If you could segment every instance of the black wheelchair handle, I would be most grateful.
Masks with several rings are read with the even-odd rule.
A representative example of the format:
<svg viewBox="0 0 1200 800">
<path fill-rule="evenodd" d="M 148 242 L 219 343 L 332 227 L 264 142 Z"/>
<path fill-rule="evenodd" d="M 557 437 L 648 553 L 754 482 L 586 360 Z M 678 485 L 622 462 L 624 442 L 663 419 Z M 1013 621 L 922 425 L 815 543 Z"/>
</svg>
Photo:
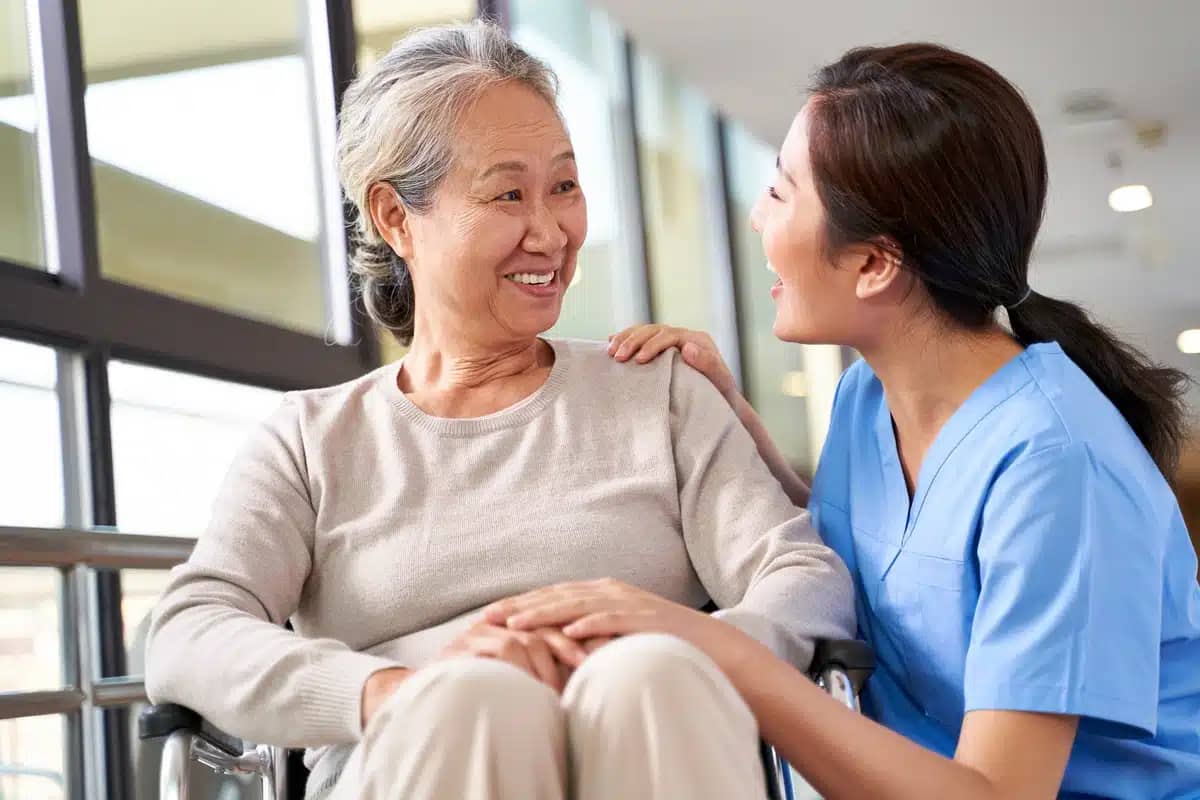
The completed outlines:
<svg viewBox="0 0 1200 800">
<path fill-rule="evenodd" d="M 829 669 L 838 668 L 847 673 L 854 687 L 855 693 L 860 692 L 875 668 L 876 662 L 873 649 L 864 641 L 852 639 L 823 639 L 816 642 L 811 669 L 812 673 L 817 676 Z"/>
<path fill-rule="evenodd" d="M 242 740 L 220 731 L 205 720 L 195 711 L 177 704 L 160 704 L 147 706 L 140 714 L 138 719 L 139 739 L 144 740 L 164 738 L 178 731 L 188 732 L 199 737 L 213 746 L 234 757 L 242 755 L 244 750 Z"/>
</svg>

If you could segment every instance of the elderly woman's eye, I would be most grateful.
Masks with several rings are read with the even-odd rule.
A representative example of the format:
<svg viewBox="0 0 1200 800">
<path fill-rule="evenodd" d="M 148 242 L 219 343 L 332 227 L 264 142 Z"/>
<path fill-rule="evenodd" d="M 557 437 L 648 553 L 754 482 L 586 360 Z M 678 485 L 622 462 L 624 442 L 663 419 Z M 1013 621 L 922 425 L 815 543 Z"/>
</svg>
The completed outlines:
<svg viewBox="0 0 1200 800">
<path fill-rule="evenodd" d="M 521 200 L 521 194 L 520 190 L 511 190 L 506 192 L 505 192 L 495 198 L 497 200 L 503 201 L 518 202 Z"/>
<path fill-rule="evenodd" d="M 578 187 L 578 183 L 573 179 L 569 179 L 559 183 L 557 188 L 560 193 L 566 193 L 572 191 Z"/>
</svg>

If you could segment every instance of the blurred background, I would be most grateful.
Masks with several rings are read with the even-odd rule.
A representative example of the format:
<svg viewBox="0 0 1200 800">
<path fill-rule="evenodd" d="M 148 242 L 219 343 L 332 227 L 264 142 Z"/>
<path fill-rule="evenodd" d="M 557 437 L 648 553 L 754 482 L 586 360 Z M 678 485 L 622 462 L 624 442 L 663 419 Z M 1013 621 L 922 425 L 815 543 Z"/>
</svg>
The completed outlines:
<svg viewBox="0 0 1200 800">
<path fill-rule="evenodd" d="M 287 390 L 341 382 L 402 354 L 397 345 L 365 324 L 346 283 L 344 217 L 331 157 L 338 96 L 348 81 L 414 27 L 490 14 L 557 71 L 590 209 L 590 235 L 556 335 L 599 339 L 629 324 L 651 320 L 709 330 L 787 456 L 805 474 L 814 468 L 838 375 L 855 355 L 837 348 L 785 346 L 774 340 L 766 258 L 745 220 L 772 173 L 775 154 L 813 71 L 851 46 L 917 39 L 948 43 L 988 62 L 1021 86 L 1039 116 L 1049 149 L 1052 194 L 1030 281 L 1039 292 L 1077 301 L 1157 359 L 1200 377 L 1200 238 L 1190 234 L 1200 203 L 1200 4 L 1191 0 L 1007 0 L 928 0 L 813 3 L 790 0 L 255 0 L 169 0 L 0 0 L 0 453 L 0 800 L 157 797 L 157 754 L 140 746 L 131 726 L 144 696 L 140 676 L 147 615 L 172 565 L 183 558 L 205 523 L 212 496 L 240 442 Z M 1200 445 L 1191 446 L 1174 481 L 1194 536 L 1200 533 Z M 228 777 L 210 786 L 222 798 L 257 797 L 257 788 Z"/>
</svg>

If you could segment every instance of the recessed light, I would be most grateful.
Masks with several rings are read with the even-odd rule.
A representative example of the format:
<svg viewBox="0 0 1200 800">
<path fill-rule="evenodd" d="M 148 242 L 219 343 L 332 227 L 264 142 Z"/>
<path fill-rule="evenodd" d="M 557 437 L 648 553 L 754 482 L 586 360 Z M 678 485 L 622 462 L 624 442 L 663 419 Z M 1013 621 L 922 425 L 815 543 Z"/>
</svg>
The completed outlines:
<svg viewBox="0 0 1200 800">
<path fill-rule="evenodd" d="M 1150 191 L 1147 186 L 1138 184 L 1120 186 L 1110 193 L 1108 200 L 1110 207 L 1115 211 L 1124 213 L 1140 211 L 1150 207 L 1154 202 Z"/>
<path fill-rule="evenodd" d="M 1177 345 L 1179 350 L 1185 354 L 1200 354 L 1200 329 L 1189 329 L 1181 332 L 1177 339 Z"/>
</svg>

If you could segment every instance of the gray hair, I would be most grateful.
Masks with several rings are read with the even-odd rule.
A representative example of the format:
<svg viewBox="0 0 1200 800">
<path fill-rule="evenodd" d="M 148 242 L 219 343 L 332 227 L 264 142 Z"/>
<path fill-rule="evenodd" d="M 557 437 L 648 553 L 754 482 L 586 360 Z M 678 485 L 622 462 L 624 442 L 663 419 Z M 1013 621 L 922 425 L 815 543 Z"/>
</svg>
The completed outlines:
<svg viewBox="0 0 1200 800">
<path fill-rule="evenodd" d="M 508 81 L 518 81 L 540 94 L 557 110 L 557 77 L 548 66 L 525 51 L 494 23 L 480 21 L 419 29 L 399 40 L 386 55 L 347 87 L 339 117 L 338 162 L 341 185 L 354 210 L 351 267 L 369 316 L 407 346 L 414 332 L 415 300 L 409 268 L 380 235 L 367 208 L 370 186 L 382 181 L 391 185 L 407 210 L 420 213 L 431 208 L 434 193 L 451 168 L 454 133 L 463 113 L 489 88 Z"/>
</svg>

